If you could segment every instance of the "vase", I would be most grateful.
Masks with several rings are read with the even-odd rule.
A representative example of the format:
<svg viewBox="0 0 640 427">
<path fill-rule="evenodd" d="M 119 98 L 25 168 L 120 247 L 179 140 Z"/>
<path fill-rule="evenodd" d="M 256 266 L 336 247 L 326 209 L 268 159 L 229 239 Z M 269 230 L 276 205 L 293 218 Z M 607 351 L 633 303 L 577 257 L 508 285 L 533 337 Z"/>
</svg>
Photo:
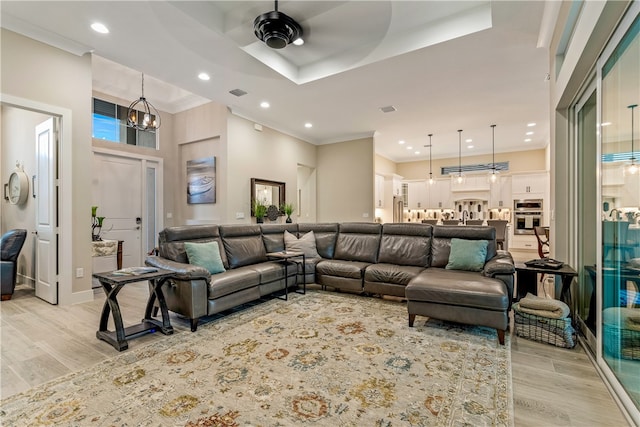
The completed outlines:
<svg viewBox="0 0 640 427">
<path fill-rule="evenodd" d="M 256 223 L 259 224 L 263 223 L 264 221 L 265 220 L 261 217 L 256 217 Z"/>
<path fill-rule="evenodd" d="M 287 216 L 286 221 L 284 222 L 288 223 L 292 223 L 292 220 L 290 216 Z"/>
</svg>

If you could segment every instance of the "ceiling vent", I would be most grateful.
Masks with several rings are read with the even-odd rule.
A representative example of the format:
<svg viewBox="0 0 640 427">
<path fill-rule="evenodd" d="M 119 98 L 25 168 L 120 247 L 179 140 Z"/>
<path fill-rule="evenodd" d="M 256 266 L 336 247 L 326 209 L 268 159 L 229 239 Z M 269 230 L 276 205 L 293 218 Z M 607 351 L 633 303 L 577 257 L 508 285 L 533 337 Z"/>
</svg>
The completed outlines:
<svg viewBox="0 0 640 427">
<path fill-rule="evenodd" d="M 292 18 L 283 13 L 278 12 L 278 2 L 275 0 L 275 10 L 259 15 L 254 21 L 254 29 L 255 35 L 269 47 L 275 49 L 282 49 L 292 42 L 295 44 L 302 44 L 302 36 L 303 32 L 301 26 Z"/>
<path fill-rule="evenodd" d="M 380 111 L 381 111 L 384 113 L 388 113 L 397 111 L 397 109 L 393 106 L 386 106 L 384 107 L 380 107 Z"/>
<path fill-rule="evenodd" d="M 247 92 L 243 90 L 239 89 L 234 89 L 230 91 L 229 92 L 229 93 L 235 96 L 239 97 L 247 94 Z"/>
</svg>

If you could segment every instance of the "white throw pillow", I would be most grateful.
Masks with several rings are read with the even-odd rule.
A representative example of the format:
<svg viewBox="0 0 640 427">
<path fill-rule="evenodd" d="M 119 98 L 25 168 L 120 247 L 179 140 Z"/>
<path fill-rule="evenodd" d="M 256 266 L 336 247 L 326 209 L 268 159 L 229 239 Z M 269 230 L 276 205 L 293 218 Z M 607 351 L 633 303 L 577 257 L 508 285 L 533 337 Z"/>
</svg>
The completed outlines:
<svg viewBox="0 0 640 427">
<path fill-rule="evenodd" d="M 288 253 L 289 251 L 296 252 L 300 252 L 304 253 L 306 258 L 319 258 L 320 256 L 317 251 L 316 244 L 315 235 L 313 231 L 308 232 L 298 239 L 298 238 L 289 232 L 285 230 L 284 234 L 284 238 L 285 248 Z"/>
</svg>

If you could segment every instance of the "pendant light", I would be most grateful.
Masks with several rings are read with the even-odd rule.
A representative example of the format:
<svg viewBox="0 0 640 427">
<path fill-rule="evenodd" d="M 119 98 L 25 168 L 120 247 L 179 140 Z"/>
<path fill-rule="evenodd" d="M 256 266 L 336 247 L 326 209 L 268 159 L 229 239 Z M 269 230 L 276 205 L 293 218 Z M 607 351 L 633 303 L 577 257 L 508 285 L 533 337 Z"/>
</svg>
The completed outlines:
<svg viewBox="0 0 640 427">
<path fill-rule="evenodd" d="M 452 175 L 452 179 L 453 183 L 459 185 L 464 184 L 465 180 L 465 176 L 462 174 L 461 161 L 461 136 L 462 130 L 458 130 L 459 138 L 459 163 L 458 172 L 456 175 Z"/>
<path fill-rule="evenodd" d="M 429 146 L 428 144 L 429 150 L 429 183 L 431 186 L 434 182 L 432 170 L 432 144 L 431 139 L 433 135 L 434 134 L 429 134 Z"/>
<path fill-rule="evenodd" d="M 161 124 L 161 120 L 159 112 L 152 104 L 148 102 L 144 96 L 144 74 L 142 73 L 141 97 L 137 100 L 131 103 L 128 109 L 127 116 L 127 120 L 128 126 L 136 129 L 145 131 L 148 130 L 154 130 L 159 128 Z M 142 115 L 142 121 L 139 120 L 139 115 Z"/>
<path fill-rule="evenodd" d="M 634 175 L 638 173 L 639 167 L 636 161 L 634 149 L 634 110 L 637 106 L 637 104 L 627 106 L 631 111 L 631 159 L 630 157 L 631 162 L 624 170 L 625 174 Z"/>
<path fill-rule="evenodd" d="M 492 126 L 491 124 L 492 132 L 492 165 L 491 172 L 488 177 L 490 183 L 495 183 L 498 181 L 499 175 L 499 170 L 498 172 L 496 168 L 495 157 L 495 129 L 496 125 L 494 123 Z"/>
</svg>

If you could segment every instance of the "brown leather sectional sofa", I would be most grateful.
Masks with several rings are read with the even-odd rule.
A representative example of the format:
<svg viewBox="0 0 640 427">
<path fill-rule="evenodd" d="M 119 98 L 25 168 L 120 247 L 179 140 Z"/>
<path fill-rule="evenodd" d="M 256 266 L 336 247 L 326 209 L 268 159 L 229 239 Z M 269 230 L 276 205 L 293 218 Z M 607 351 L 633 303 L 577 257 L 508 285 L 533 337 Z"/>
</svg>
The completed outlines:
<svg viewBox="0 0 640 427">
<path fill-rule="evenodd" d="M 410 327 L 416 314 L 447 320 L 496 328 L 503 344 L 513 292 L 514 263 L 507 251 L 496 251 L 495 229 L 491 227 L 453 226 L 433 226 L 425 224 L 331 223 L 308 224 L 302 223 L 270 225 L 206 225 L 170 227 L 160 232 L 159 255 L 147 257 L 146 264 L 175 271 L 176 276 L 163 288 L 169 309 L 191 319 L 191 330 L 195 331 L 200 317 L 211 315 L 275 292 L 302 282 L 319 284 L 336 290 L 407 297 Z M 446 270 L 452 238 L 489 241 L 486 262 L 481 272 Z M 301 263 L 291 264 L 286 278 L 283 262 L 267 258 L 267 253 L 285 250 L 284 230 L 299 237 L 313 230 L 319 257 L 306 259 L 304 280 Z M 185 241 L 198 242 L 217 241 L 226 271 L 212 275 L 204 268 L 188 264 L 184 245 Z"/>
</svg>

